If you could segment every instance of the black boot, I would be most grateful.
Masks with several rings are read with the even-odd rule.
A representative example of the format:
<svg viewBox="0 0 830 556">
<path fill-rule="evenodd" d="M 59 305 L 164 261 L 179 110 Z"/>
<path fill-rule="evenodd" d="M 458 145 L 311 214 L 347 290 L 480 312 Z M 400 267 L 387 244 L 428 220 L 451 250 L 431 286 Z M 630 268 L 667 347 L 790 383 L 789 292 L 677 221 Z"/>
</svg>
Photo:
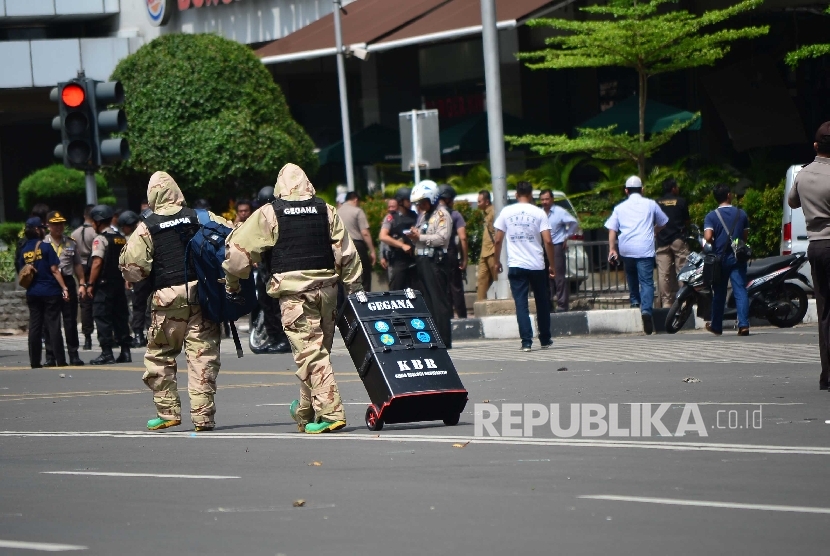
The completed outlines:
<svg viewBox="0 0 830 556">
<path fill-rule="evenodd" d="M 69 353 L 69 361 L 70 365 L 75 366 L 82 366 L 86 363 L 79 358 L 77 350 Z"/>
<path fill-rule="evenodd" d="M 96 358 L 90 361 L 90 365 L 100 365 L 111 364 L 116 363 L 111 348 L 102 348 L 102 353 Z"/>
<path fill-rule="evenodd" d="M 115 359 L 115 363 L 128 363 L 132 362 L 130 350 L 129 346 L 125 346 L 121 348 L 121 352 L 117 359 Z"/>
<path fill-rule="evenodd" d="M 85 341 L 83 345 L 83 350 L 91 350 L 92 348 L 92 342 L 91 335 L 85 335 Z"/>
<path fill-rule="evenodd" d="M 137 348 L 146 347 L 147 343 L 146 337 L 143 331 L 136 331 L 134 337 L 131 347 L 133 348 Z"/>
</svg>

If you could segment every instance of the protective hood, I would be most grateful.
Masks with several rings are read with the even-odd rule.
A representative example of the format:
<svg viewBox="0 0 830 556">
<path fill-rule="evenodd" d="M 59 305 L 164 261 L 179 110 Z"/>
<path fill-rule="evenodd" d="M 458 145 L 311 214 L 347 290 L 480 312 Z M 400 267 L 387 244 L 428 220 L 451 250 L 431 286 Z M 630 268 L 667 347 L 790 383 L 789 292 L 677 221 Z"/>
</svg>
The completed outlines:
<svg viewBox="0 0 830 556">
<path fill-rule="evenodd" d="M 185 205 L 185 199 L 179 187 L 171 176 L 165 172 L 158 171 L 152 175 L 148 184 L 147 197 L 149 206 L 154 213 L 164 216 L 170 216 L 179 212 Z"/>
<path fill-rule="evenodd" d="M 291 201 L 309 200 L 314 196 L 316 192 L 314 187 L 308 179 L 304 171 L 297 165 L 290 163 L 284 166 L 280 171 L 275 189 L 275 197 Z"/>
</svg>

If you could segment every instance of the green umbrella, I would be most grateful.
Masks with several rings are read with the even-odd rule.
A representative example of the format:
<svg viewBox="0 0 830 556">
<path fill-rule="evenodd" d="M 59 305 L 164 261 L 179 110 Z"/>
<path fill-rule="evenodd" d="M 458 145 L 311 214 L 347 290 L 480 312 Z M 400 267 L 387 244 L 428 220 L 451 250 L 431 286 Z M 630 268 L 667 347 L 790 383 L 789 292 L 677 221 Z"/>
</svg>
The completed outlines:
<svg viewBox="0 0 830 556">
<path fill-rule="evenodd" d="M 639 103 L 638 96 L 634 95 L 582 123 L 576 128 L 601 128 L 616 124 L 615 132 L 626 132 L 633 135 L 639 134 Z M 687 122 L 695 117 L 694 113 L 661 103 L 650 99 L 646 104 L 645 125 L 645 132 L 649 134 L 663 131 L 676 121 Z M 701 119 L 697 118 L 687 129 L 698 131 L 701 126 Z"/>
<path fill-rule="evenodd" d="M 352 134 L 352 153 L 353 163 L 357 165 L 367 165 L 396 159 L 400 160 L 400 139 L 397 131 L 377 124 L 373 124 Z M 344 155 L 344 145 L 342 140 L 320 149 L 318 153 L 318 158 L 321 166 L 333 163 L 343 164 L 345 160 Z"/>
<path fill-rule="evenodd" d="M 483 113 L 468 118 L 455 125 L 440 132 L 441 154 L 449 154 L 458 152 L 467 153 L 489 153 L 489 146 L 487 114 Z M 534 123 L 519 118 L 503 112 L 503 129 L 505 135 L 521 135 L 545 133 L 545 129 Z"/>
</svg>

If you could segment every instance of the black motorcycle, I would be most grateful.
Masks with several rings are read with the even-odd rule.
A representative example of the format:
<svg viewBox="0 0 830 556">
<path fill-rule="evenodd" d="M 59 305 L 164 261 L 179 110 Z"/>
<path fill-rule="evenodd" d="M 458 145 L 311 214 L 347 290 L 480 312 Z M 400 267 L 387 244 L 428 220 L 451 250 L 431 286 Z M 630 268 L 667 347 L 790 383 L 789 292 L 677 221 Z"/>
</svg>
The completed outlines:
<svg viewBox="0 0 830 556">
<path fill-rule="evenodd" d="M 774 325 L 783 328 L 792 327 L 803 320 L 808 308 L 808 297 L 804 289 L 789 280 L 799 280 L 809 287 L 808 279 L 798 271 L 808 261 L 804 252 L 790 255 L 770 257 L 753 261 L 747 267 L 747 288 L 750 316 L 765 319 Z M 711 312 L 712 291 L 704 278 L 704 253 L 691 252 L 677 277 L 681 286 L 666 318 L 665 329 L 670 335 L 681 329 L 691 314 L 694 305 L 698 305 L 698 316 L 707 320 Z M 727 296 L 724 319 L 737 319 L 736 304 L 730 288 Z M 705 244 L 698 229 L 694 227 L 699 243 Z"/>
</svg>

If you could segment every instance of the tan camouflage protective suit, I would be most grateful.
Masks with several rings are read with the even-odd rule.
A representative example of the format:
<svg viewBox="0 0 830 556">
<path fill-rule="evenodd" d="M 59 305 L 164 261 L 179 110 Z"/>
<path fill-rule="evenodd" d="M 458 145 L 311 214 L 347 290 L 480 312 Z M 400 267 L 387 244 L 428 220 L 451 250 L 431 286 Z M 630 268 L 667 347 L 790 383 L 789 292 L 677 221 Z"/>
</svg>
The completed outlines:
<svg viewBox="0 0 830 556">
<path fill-rule="evenodd" d="M 306 423 L 324 419 L 331 422 L 345 420 L 345 413 L 330 361 L 337 307 L 337 281 L 342 280 L 349 294 L 361 290 L 362 267 L 356 250 L 334 208 L 327 204 L 335 266 L 334 270 L 318 270 L 296 271 L 272 275 L 267 286 L 267 294 L 280 299 L 282 322 L 298 368 L 297 375 L 301 382 L 300 403 L 297 413 L 298 429 L 302 432 Z M 223 266 L 226 272 L 226 288 L 231 292 L 238 290 L 238 279 L 248 277 L 253 264 L 260 263 L 263 254 L 275 245 L 279 237 L 278 221 L 271 203 L 258 208 L 247 221 L 235 229 L 226 241 L 226 260 Z M 275 197 L 290 201 L 308 200 L 315 195 L 315 189 L 301 168 L 293 164 L 288 164 L 280 171 L 275 190 Z"/>
<path fill-rule="evenodd" d="M 177 366 L 176 359 L 184 346 L 188 368 L 188 389 L 193 425 L 201 427 L 214 427 L 216 380 L 220 365 L 220 328 L 218 324 L 203 318 L 198 302 L 196 280 L 187 284 L 163 288 L 154 291 L 151 301 L 151 323 L 149 328 L 143 380 L 154 393 L 153 398 L 159 418 L 170 420 L 181 420 L 181 405 L 176 382 Z M 119 263 L 124 279 L 134 283 L 149 277 L 153 264 L 154 246 L 149 230 L 142 220 L 121 252 Z M 164 172 L 156 172 L 150 179 L 147 192 L 148 205 L 155 213 L 166 216 L 173 215 L 180 211 L 185 204 L 184 196 L 172 177 Z M 234 226 L 223 218 L 210 213 L 210 219 L 230 227 Z"/>
</svg>

